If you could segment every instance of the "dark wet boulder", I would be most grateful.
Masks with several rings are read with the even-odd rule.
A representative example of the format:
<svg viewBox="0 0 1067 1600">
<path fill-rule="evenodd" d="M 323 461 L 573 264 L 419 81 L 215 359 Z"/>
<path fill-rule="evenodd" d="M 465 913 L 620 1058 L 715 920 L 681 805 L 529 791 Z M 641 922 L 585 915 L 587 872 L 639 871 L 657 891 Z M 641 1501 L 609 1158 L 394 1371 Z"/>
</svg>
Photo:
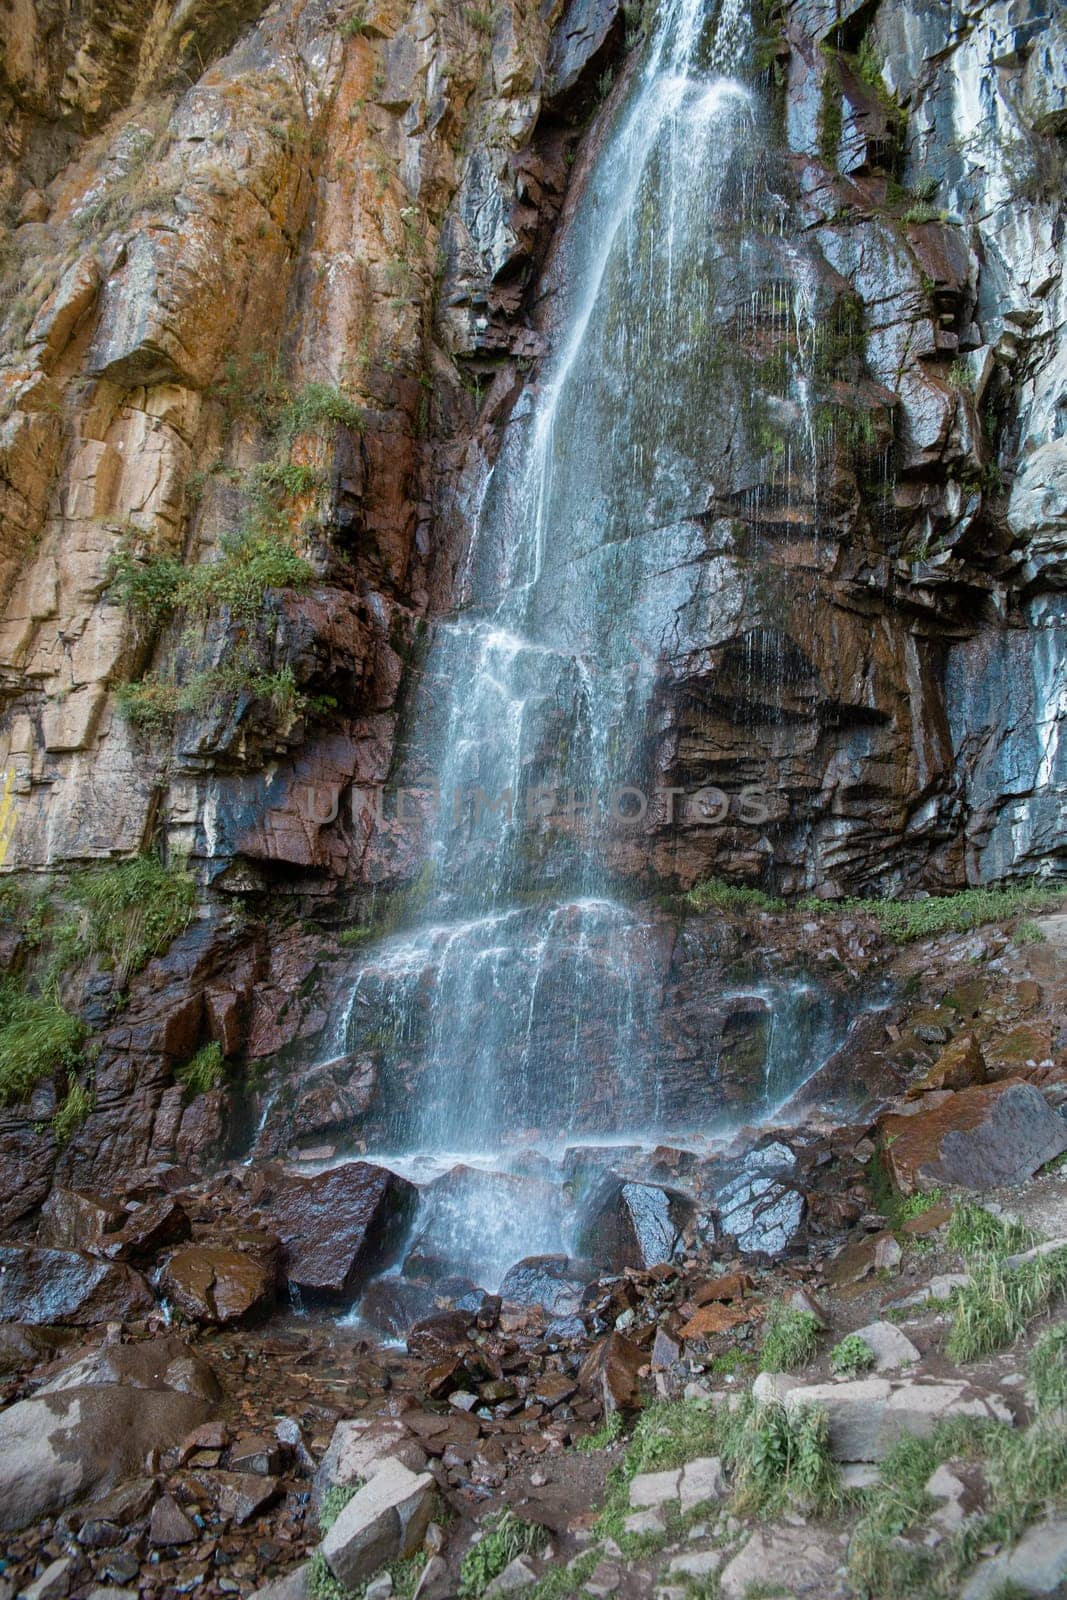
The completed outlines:
<svg viewBox="0 0 1067 1600">
<path fill-rule="evenodd" d="M 90 1494 L 105 1494 L 125 1480 L 139 1475 L 150 1452 L 169 1449 L 216 1410 L 222 1393 L 210 1367 L 175 1335 L 139 1344 L 104 1346 L 73 1361 L 33 1396 L 0 1412 L 0 1528 L 11 1532 L 53 1514 Z"/>
<path fill-rule="evenodd" d="M 143 1277 L 125 1265 L 106 1262 L 76 1251 L 8 1244 L 0 1246 L 0 1321 L 12 1321 L 35 1325 L 70 1325 L 83 1326 L 106 1321 L 122 1321 L 146 1315 L 156 1303 Z"/>
<path fill-rule="evenodd" d="M 402 1338 L 415 1323 L 431 1316 L 436 1307 L 435 1291 L 429 1284 L 412 1282 L 404 1278 L 387 1277 L 370 1282 L 359 1302 L 359 1313 L 362 1320 L 388 1338 Z"/>
<path fill-rule="evenodd" d="M 94 1247 L 95 1252 L 111 1260 L 127 1262 L 149 1262 L 164 1248 L 182 1242 L 190 1235 L 189 1216 L 178 1200 L 170 1196 L 166 1196 L 136 1207 L 127 1214 L 120 1229 L 100 1235 Z"/>
<path fill-rule="evenodd" d="M 468 1344 L 471 1329 L 475 1324 L 474 1313 L 452 1310 L 439 1312 L 422 1320 L 411 1327 L 407 1337 L 407 1347 L 410 1354 L 425 1359 L 437 1361 Z"/>
<path fill-rule="evenodd" d="M 43 1245 L 62 1249 L 85 1250 L 95 1244 L 104 1233 L 121 1227 L 126 1217 L 119 1200 L 88 1192 L 59 1187 L 54 1188 L 42 1208 L 37 1234 L 38 1242 Z"/>
<path fill-rule="evenodd" d="M 546 1255 L 525 1258 L 510 1268 L 499 1287 L 502 1301 L 531 1306 L 541 1306 L 552 1315 L 565 1317 L 574 1314 L 581 1306 L 587 1283 L 593 1274 L 588 1264 L 562 1255 Z"/>
<path fill-rule="evenodd" d="M 303 1294 L 338 1300 L 352 1300 L 366 1281 L 399 1257 L 419 1199 L 416 1187 L 385 1168 L 354 1161 L 309 1178 L 291 1177 L 280 1186 L 267 1212 L 267 1220 L 282 1239 L 285 1274 Z"/>
<path fill-rule="evenodd" d="M 610 1174 L 599 1183 L 584 1210 L 577 1237 L 578 1251 L 604 1272 L 620 1272 L 629 1267 L 646 1267 L 670 1261 L 679 1249 L 686 1226 L 693 1220 L 694 1206 L 687 1197 L 659 1186 L 625 1181 Z"/>
<path fill-rule="evenodd" d="M 160 1289 L 184 1316 L 195 1322 L 219 1325 L 234 1323 L 268 1312 L 273 1304 L 275 1287 L 273 1275 L 261 1262 L 243 1251 L 224 1246 L 193 1244 L 178 1250 L 167 1261 L 160 1278 Z"/>
</svg>

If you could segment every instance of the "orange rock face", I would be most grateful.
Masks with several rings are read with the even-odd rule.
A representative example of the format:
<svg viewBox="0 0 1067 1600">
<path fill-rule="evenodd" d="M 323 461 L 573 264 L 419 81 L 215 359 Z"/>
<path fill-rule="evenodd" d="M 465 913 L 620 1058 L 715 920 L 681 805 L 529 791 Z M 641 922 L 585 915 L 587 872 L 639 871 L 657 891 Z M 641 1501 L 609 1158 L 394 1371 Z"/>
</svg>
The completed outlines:
<svg viewBox="0 0 1067 1600">
<path fill-rule="evenodd" d="M 1067 1126 L 1033 1085 L 1012 1079 L 965 1089 L 945 1097 L 936 1106 L 909 1116 L 887 1115 L 880 1125 L 887 1164 L 893 1181 L 904 1195 L 947 1182 L 978 1189 L 1020 1183 L 1067 1148 Z"/>
</svg>

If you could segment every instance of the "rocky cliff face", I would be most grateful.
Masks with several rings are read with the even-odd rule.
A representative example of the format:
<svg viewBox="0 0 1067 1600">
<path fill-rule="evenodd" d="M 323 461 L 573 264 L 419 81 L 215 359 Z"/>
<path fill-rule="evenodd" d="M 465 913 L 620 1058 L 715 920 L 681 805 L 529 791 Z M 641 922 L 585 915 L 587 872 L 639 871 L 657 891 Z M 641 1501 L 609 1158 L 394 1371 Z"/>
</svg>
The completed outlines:
<svg viewBox="0 0 1067 1600">
<path fill-rule="evenodd" d="M 207 1038 L 256 1060 L 321 1031 L 336 946 L 292 920 L 315 906 L 328 919 L 372 887 L 415 881 L 420 857 L 404 831 L 372 830 L 350 795 L 419 762 L 401 738 L 428 626 L 463 594 L 458 574 L 487 473 L 553 330 L 553 292 L 566 273 L 569 223 L 641 21 L 607 0 L 471 5 L 193 3 L 174 8 L 25 6 L 4 11 L 4 270 L 0 673 L 3 866 L 40 875 L 161 845 L 187 854 L 203 887 L 204 918 L 139 985 L 120 1026 L 100 1010 L 96 1113 L 62 1159 L 83 1177 L 162 1157 L 202 1159 L 223 1137 L 221 1095 L 185 1104 L 171 1070 Z M 697 828 L 652 819 L 617 847 L 615 865 L 642 890 L 686 886 L 711 873 L 829 895 L 942 887 L 1064 866 L 1067 696 L 1064 138 L 1067 133 L 1067 38 L 1055 5 L 796 3 L 759 11 L 759 73 L 773 108 L 768 153 L 782 214 L 746 315 L 731 301 L 711 329 L 769 405 L 757 448 L 724 439 L 697 523 L 708 532 L 701 606 L 663 633 L 655 706 L 634 766 L 668 787 L 757 785 L 770 799 L 770 819 Z M 775 370 L 803 332 L 784 325 L 775 285 L 799 261 L 811 287 L 820 483 L 783 461 L 773 407 Z M 31 1132 L 55 1100 L 10 1119 L 5 1137 L 22 1197 L 42 1198 L 57 1158 Z"/>
</svg>

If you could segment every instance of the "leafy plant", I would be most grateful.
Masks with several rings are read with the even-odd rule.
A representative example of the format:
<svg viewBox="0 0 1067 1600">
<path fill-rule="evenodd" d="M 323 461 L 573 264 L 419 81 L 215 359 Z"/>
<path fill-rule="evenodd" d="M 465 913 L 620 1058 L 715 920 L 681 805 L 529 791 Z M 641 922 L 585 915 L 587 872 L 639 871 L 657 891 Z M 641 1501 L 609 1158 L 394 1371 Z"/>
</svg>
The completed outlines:
<svg viewBox="0 0 1067 1600">
<path fill-rule="evenodd" d="M 307 1591 L 312 1600 L 353 1600 L 351 1591 L 334 1576 L 320 1548 L 314 1552 L 310 1558 L 307 1575 Z"/>
<path fill-rule="evenodd" d="M 109 591 L 115 600 L 156 625 L 181 611 L 202 618 L 215 608 L 228 607 L 236 617 L 253 617 L 260 613 L 265 595 L 271 589 L 306 588 L 314 576 L 311 568 L 280 533 L 252 526 L 220 540 L 220 559 L 186 567 L 170 554 L 138 555 L 130 538 L 123 541 L 109 563 Z"/>
<path fill-rule="evenodd" d="M 194 1097 L 208 1092 L 218 1087 L 224 1081 L 226 1069 L 221 1046 L 214 1041 L 202 1047 L 184 1066 L 176 1070 L 175 1077 Z"/>
<path fill-rule="evenodd" d="M 320 1531 L 324 1534 L 330 1530 L 346 1506 L 362 1486 L 361 1482 L 329 1484 L 322 1496 L 318 1518 Z"/>
<path fill-rule="evenodd" d="M 578 1451 L 592 1453 L 608 1448 L 621 1436 L 623 1429 L 623 1421 L 621 1413 L 616 1410 L 609 1415 L 599 1429 L 577 1441 L 575 1447 Z"/>
<path fill-rule="evenodd" d="M 32 996 L 11 977 L 0 978 L 0 1104 L 10 1104 L 26 1099 L 36 1084 L 62 1067 L 72 1069 L 77 1061 L 88 1030 L 80 1020 L 68 1012 L 54 995 Z"/>
<path fill-rule="evenodd" d="M 244 694 L 268 702 L 277 719 L 293 717 L 313 708 L 313 703 L 298 690 L 292 668 L 287 665 L 275 673 L 265 673 L 239 659 L 226 665 L 194 673 L 182 683 L 151 675 L 119 688 L 117 698 L 120 714 L 136 726 L 162 732 L 180 715 L 201 712 L 223 700 Z"/>
<path fill-rule="evenodd" d="M 791 1371 L 805 1365 L 815 1357 L 820 1324 L 813 1313 L 788 1307 L 778 1303 L 770 1308 L 765 1324 L 760 1356 L 760 1370 L 766 1372 Z"/>
<path fill-rule="evenodd" d="M 508 1508 L 485 1520 L 486 1530 L 481 1538 L 467 1550 L 462 1561 L 458 1593 L 462 1600 L 477 1600 L 489 1585 L 515 1558 L 544 1544 L 545 1534 L 543 1527 L 525 1522 Z"/>
<path fill-rule="evenodd" d="M 686 908 L 696 912 L 702 912 L 715 907 L 744 911 L 779 911 L 784 909 L 784 902 L 752 887 L 730 884 L 716 878 L 709 878 L 694 885 L 682 898 Z"/>
<path fill-rule="evenodd" d="M 738 1483 L 737 1508 L 767 1511 L 793 1498 L 818 1510 L 824 1510 L 840 1497 L 837 1471 L 829 1452 L 828 1419 L 818 1407 L 801 1406 L 790 1412 L 778 1403 L 763 1405 L 747 1416 L 747 1425 L 737 1434 L 732 1455 Z"/>
<path fill-rule="evenodd" d="M 823 910 L 869 915 L 874 917 L 887 937 L 901 943 L 927 938 L 948 932 L 963 932 L 985 923 L 1006 919 L 1022 912 L 1048 909 L 1059 905 L 1067 891 L 1033 883 L 1009 883 L 965 890 L 953 894 L 912 901 L 852 898 L 834 902 L 832 907 L 823 906 Z"/>
<path fill-rule="evenodd" d="M 876 1357 L 868 1342 L 856 1333 L 848 1335 L 837 1344 L 830 1353 L 831 1370 L 837 1375 L 851 1378 L 871 1369 L 875 1365 Z"/>
</svg>

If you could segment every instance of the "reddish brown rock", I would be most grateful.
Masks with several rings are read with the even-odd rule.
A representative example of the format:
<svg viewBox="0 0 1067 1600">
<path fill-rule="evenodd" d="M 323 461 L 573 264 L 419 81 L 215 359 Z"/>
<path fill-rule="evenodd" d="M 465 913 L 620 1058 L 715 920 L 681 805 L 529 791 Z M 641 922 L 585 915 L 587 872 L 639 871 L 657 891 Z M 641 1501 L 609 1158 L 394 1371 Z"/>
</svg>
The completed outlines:
<svg viewBox="0 0 1067 1600">
<path fill-rule="evenodd" d="M 166 1263 L 160 1282 L 162 1291 L 186 1317 L 199 1322 L 223 1325 L 268 1311 L 274 1299 L 274 1283 L 262 1264 L 243 1252 L 229 1248 L 195 1244 L 175 1252 Z"/>
<path fill-rule="evenodd" d="M 922 1079 L 907 1089 L 907 1099 L 916 1098 L 927 1092 L 938 1090 L 961 1090 L 987 1081 L 988 1075 L 985 1059 L 977 1040 L 972 1034 L 962 1034 L 943 1049 L 934 1065 Z"/>
<path fill-rule="evenodd" d="M 83 1250 L 95 1243 L 104 1233 L 121 1227 L 125 1217 L 121 1204 L 114 1199 L 58 1186 L 50 1194 L 41 1211 L 38 1240 L 42 1244 L 63 1249 Z"/>
<path fill-rule="evenodd" d="M 1011 1079 L 967 1089 L 948 1096 L 934 1107 L 911 1116 L 891 1114 L 882 1119 L 881 1129 L 887 1164 L 894 1183 L 905 1196 L 942 1182 L 975 1189 L 1017 1185 L 1033 1175 L 1040 1167 L 1067 1149 L 1067 1122 L 1054 1112 L 1043 1095 L 1031 1084 Z"/>
<path fill-rule="evenodd" d="M 303 1293 L 338 1299 L 352 1298 L 366 1280 L 396 1257 L 418 1200 L 415 1186 L 385 1169 L 363 1162 L 352 1162 L 310 1178 L 289 1178 L 268 1209 L 269 1222 L 282 1239 L 286 1275 Z"/>
<path fill-rule="evenodd" d="M 122 1321 L 146 1315 L 156 1303 L 141 1275 L 122 1265 L 104 1262 L 79 1252 L 14 1245 L 0 1245 L 0 1319 L 37 1325 L 60 1324 L 83 1326 L 111 1320 Z"/>
<path fill-rule="evenodd" d="M 582 1365 L 579 1375 L 581 1387 L 598 1390 L 606 1416 L 616 1411 L 631 1412 L 639 1408 L 643 1402 L 638 1374 L 648 1358 L 638 1346 L 621 1334 L 614 1332 L 592 1348 Z"/>
<path fill-rule="evenodd" d="M 188 1215 L 178 1200 L 169 1196 L 139 1207 L 128 1215 L 124 1224 L 118 1231 L 101 1236 L 97 1245 L 98 1252 L 110 1260 L 129 1262 L 150 1260 L 163 1248 L 180 1242 L 188 1237 L 190 1229 Z"/>
<path fill-rule="evenodd" d="M 712 1303 L 698 1309 L 680 1330 L 679 1337 L 684 1340 L 703 1339 L 729 1331 L 733 1328 L 761 1317 L 761 1308 L 752 1303 L 744 1306 Z"/>
</svg>

